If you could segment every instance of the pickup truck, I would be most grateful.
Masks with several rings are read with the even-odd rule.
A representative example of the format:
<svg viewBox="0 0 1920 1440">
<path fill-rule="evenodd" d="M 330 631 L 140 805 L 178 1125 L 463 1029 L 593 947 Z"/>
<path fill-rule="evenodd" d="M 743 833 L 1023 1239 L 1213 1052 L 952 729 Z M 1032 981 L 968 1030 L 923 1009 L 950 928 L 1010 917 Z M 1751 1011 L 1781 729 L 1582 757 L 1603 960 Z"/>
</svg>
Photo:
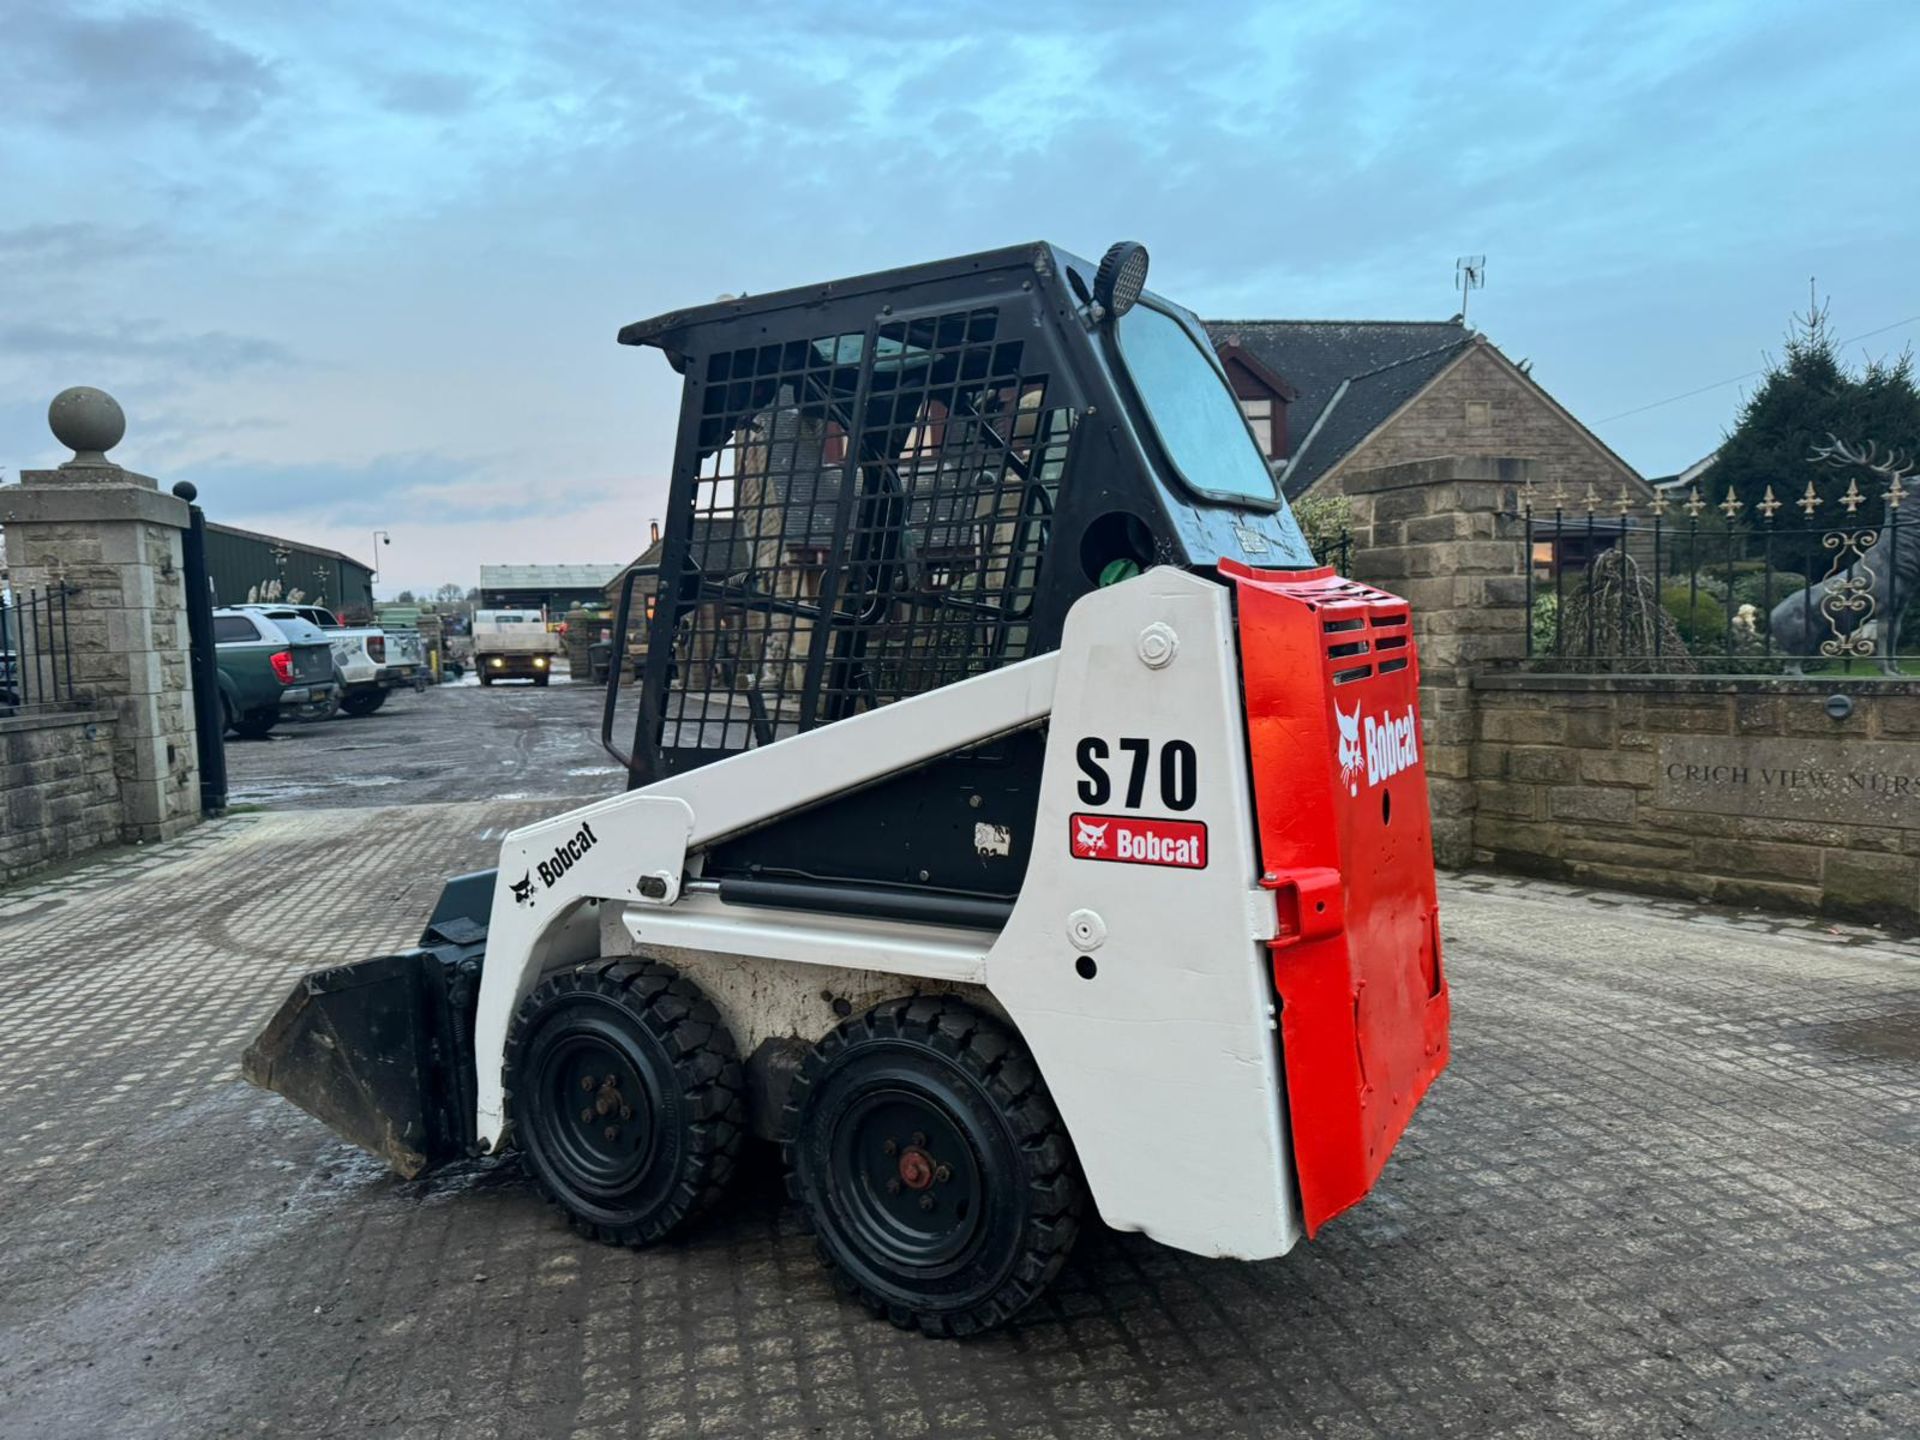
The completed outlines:
<svg viewBox="0 0 1920 1440">
<path fill-rule="evenodd" d="M 338 701 L 331 644 L 318 628 L 297 617 L 273 619 L 241 609 L 222 607 L 213 612 L 213 632 L 226 729 L 246 738 L 263 739 L 282 718 L 313 718 L 329 713 Z"/>
<path fill-rule="evenodd" d="M 543 687 L 548 685 L 557 646 L 556 637 L 548 630 L 544 614 L 537 610 L 480 610 L 475 612 L 472 628 L 473 660 L 481 686 L 490 686 L 496 679 L 521 678 Z"/>
<path fill-rule="evenodd" d="M 270 620 L 299 619 L 320 629 L 332 645 L 336 681 L 340 688 L 339 708 L 351 716 L 364 717 L 380 709 L 392 689 L 423 684 L 424 668 L 417 637 L 370 627 L 346 627 L 326 606 L 282 604 L 236 606 Z"/>
</svg>

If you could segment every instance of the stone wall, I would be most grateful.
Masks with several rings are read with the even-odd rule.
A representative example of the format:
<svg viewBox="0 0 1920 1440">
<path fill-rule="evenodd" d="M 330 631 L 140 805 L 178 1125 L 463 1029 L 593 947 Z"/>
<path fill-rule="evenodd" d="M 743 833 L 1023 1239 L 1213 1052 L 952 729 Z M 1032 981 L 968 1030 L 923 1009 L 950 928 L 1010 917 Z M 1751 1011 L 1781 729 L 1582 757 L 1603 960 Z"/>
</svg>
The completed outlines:
<svg viewBox="0 0 1920 1440">
<path fill-rule="evenodd" d="M 1349 571 L 1411 601 L 1420 653 L 1424 756 L 1431 790 L 1436 857 L 1443 865 L 1485 864 L 1616 887 L 1889 921 L 1908 927 L 1920 921 L 1920 681 L 1846 678 L 1543 675 L 1523 672 L 1528 621 L 1523 499 L 1525 486 L 1581 483 L 1529 459 L 1459 456 L 1337 471 L 1313 492 L 1344 495 L 1350 507 L 1354 544 Z"/>
<path fill-rule="evenodd" d="M 1472 677 L 1485 663 L 1525 653 L 1526 597 L 1519 490 L 1531 474 L 1528 461 L 1472 457 L 1416 461 L 1373 470 L 1343 472 L 1313 492 L 1343 494 L 1350 505 L 1354 546 L 1348 570 L 1355 579 L 1373 583 L 1410 601 L 1422 675 L 1421 701 L 1426 763 L 1432 802 L 1436 855 L 1442 864 L 1461 865 L 1471 860 L 1475 790 L 1470 761 L 1474 737 Z"/>
<path fill-rule="evenodd" d="M 108 713 L 83 711 L 0 718 L 0 884 L 10 881 L 52 862 L 73 858 L 121 839 L 122 817 L 119 785 L 114 771 L 113 718 Z"/>
<path fill-rule="evenodd" d="M 60 392 L 49 407 L 49 428 L 74 457 L 51 469 L 21 471 L 18 484 L 0 487 L 0 522 L 7 534 L 7 579 L 13 589 L 63 594 L 65 634 L 60 638 L 61 669 L 71 675 L 71 693 L 19 724 L 17 783 L 22 794 L 0 796 L 9 824 L 2 841 L 24 858 L 6 872 L 114 840 L 141 842 L 171 838 L 199 821 L 201 808 L 181 540 L 190 515 L 184 499 L 159 492 L 158 481 L 124 468 L 106 456 L 125 435 L 125 416 L 110 395 L 83 385 Z M 96 814 L 104 782 L 115 800 L 111 827 Z M 38 751 L 69 745 L 77 760 Z M 104 743 L 107 760 L 103 782 L 95 751 Z"/>
<path fill-rule="evenodd" d="M 1912 925 L 1920 915 L 1920 681 L 1863 679 L 1484 674 L 1472 681 L 1475 705 L 1473 859 L 1505 868 L 1609 886 Z"/>
<path fill-rule="evenodd" d="M 75 695 L 115 715 L 114 768 L 122 789 L 123 831 L 128 840 L 160 839 L 179 833 L 199 820 L 199 796 L 180 533 L 172 512 L 186 510 L 181 501 L 145 491 L 71 486 L 38 494 L 30 483 L 40 472 L 29 472 L 7 498 L 13 584 L 29 588 L 68 586 L 67 633 Z"/>
<path fill-rule="evenodd" d="M 1649 493 L 1640 477 L 1485 341 L 1471 347 L 1408 406 L 1334 468 L 1310 493 L 1344 474 L 1440 457 L 1530 460 L 1536 477 L 1547 485 L 1561 483 L 1577 495 L 1590 483 L 1609 500 L 1626 484 L 1637 496 Z"/>
</svg>

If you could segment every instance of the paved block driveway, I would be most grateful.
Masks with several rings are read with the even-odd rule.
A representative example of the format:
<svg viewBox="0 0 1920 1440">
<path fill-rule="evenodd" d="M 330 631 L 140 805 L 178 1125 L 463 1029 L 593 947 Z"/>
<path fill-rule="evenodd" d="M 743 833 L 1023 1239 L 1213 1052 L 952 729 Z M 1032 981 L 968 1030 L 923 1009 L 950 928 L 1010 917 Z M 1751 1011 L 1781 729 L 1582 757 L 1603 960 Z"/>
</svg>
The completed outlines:
<svg viewBox="0 0 1920 1440">
<path fill-rule="evenodd" d="M 766 1165 L 687 1243 L 644 1254 L 606 1250 L 572 1237 L 501 1164 L 402 1185 L 291 1108 L 236 1080 L 238 1050 L 300 971 L 404 944 L 445 873 L 485 862 L 500 828 L 551 808 L 523 802 L 328 809 L 237 817 L 160 848 L 0 896 L 0 1436 L 77 1436 L 1405 1436 L 1920 1435 L 1920 958 L 1883 937 L 1474 877 L 1451 879 L 1442 892 L 1456 1011 L 1455 1058 L 1369 1201 L 1289 1259 L 1256 1265 L 1201 1260 L 1096 1228 L 1049 1297 L 1006 1332 L 970 1344 L 938 1343 L 901 1334 L 834 1299 Z"/>
</svg>

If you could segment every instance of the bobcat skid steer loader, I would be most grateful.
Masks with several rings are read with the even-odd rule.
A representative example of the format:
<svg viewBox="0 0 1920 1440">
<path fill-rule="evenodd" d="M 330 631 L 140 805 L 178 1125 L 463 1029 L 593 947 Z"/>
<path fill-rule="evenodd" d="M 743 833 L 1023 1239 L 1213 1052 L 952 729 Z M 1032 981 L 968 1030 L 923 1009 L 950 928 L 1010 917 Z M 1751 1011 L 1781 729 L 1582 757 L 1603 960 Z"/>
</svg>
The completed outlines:
<svg viewBox="0 0 1920 1440">
<path fill-rule="evenodd" d="M 579 1229 L 611 1244 L 648 1245 L 686 1228 L 723 1193 L 749 1130 L 782 1144 L 790 1188 L 840 1286 L 895 1323 L 949 1336 L 1004 1322 L 1058 1273 L 1092 1202 L 1104 1223 L 1207 1256 L 1276 1257 L 1368 1193 L 1449 1049 L 1409 607 L 1316 565 L 1196 319 L 1145 289 L 1146 251 L 1117 244 L 1097 266 L 1039 243 L 673 313 L 623 329 L 621 342 L 659 348 L 685 381 L 661 563 L 630 573 L 614 634 L 645 633 L 631 738 L 613 733 L 622 665 L 612 666 L 602 739 L 630 770 L 628 791 L 508 834 L 494 870 L 450 881 L 415 951 L 309 975 L 250 1047 L 244 1070 L 412 1177 L 450 1160 L 511 1148 Z"/>
</svg>

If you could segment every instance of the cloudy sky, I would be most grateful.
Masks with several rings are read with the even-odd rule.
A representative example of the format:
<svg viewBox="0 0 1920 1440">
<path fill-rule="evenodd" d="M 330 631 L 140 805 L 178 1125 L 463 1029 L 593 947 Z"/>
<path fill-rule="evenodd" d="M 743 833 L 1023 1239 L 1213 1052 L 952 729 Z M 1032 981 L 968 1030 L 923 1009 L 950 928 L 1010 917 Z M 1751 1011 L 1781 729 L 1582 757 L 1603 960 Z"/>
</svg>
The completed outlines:
<svg viewBox="0 0 1920 1440">
<path fill-rule="evenodd" d="M 43 424 L 46 400 L 72 382 L 110 388 L 130 414 L 122 463 L 199 485 L 211 516 L 367 553 L 375 526 L 392 531 L 380 591 L 474 580 L 481 561 L 618 561 L 638 551 L 663 494 L 675 384 L 661 357 L 612 343 L 619 324 L 682 304 L 1040 237 L 1092 255 L 1122 236 L 1149 244 L 1156 288 L 1213 316 L 1446 318 L 1456 255 L 1490 256 L 1473 320 L 1645 474 L 1676 470 L 1717 443 L 1741 386 L 1653 404 L 1754 370 L 1816 277 L 1843 338 L 1878 330 L 1855 353 L 1894 353 L 1920 333 L 1920 5 L 1718 3 L 1172 3 L 985 7 L 937 3 L 559 3 L 97 4 L 0 0 L 0 474 L 61 459 Z"/>
</svg>

